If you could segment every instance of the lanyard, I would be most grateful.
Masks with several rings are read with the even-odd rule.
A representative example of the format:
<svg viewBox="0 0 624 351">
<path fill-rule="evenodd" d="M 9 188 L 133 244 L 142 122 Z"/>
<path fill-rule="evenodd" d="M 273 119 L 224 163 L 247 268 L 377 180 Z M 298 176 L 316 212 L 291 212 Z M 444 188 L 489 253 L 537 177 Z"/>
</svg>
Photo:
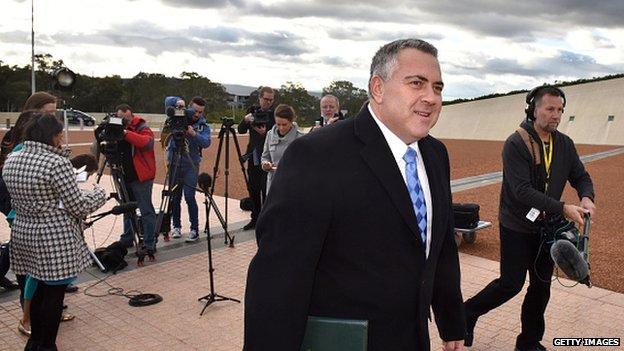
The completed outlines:
<svg viewBox="0 0 624 351">
<path fill-rule="evenodd" d="M 546 147 L 546 143 L 542 141 L 544 160 L 545 168 L 547 176 L 546 183 L 546 191 L 548 188 L 552 159 L 553 154 L 554 144 L 552 140 L 551 135 L 549 135 L 549 143 L 548 141 L 549 147 L 547 152 Z"/>
</svg>

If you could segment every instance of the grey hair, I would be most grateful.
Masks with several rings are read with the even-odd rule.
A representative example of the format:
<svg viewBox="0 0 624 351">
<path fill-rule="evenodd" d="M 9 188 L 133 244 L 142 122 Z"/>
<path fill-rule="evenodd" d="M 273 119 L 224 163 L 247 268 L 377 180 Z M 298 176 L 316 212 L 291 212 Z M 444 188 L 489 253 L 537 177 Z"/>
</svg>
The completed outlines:
<svg viewBox="0 0 624 351">
<path fill-rule="evenodd" d="M 369 97 L 370 95 L 370 81 L 374 76 L 378 76 L 385 80 L 390 78 L 397 64 L 397 56 L 401 50 L 410 48 L 418 50 L 422 52 L 430 54 L 437 59 L 438 51 L 432 44 L 420 39 L 410 38 L 408 39 L 399 39 L 384 45 L 377 51 L 372 60 L 370 69 L 369 86 Z"/>
<path fill-rule="evenodd" d="M 323 95 L 320 100 L 324 99 L 325 98 L 329 98 L 333 99 L 338 106 L 340 106 L 340 103 L 338 98 L 334 95 L 330 94 L 325 94 L 327 95 Z"/>
</svg>

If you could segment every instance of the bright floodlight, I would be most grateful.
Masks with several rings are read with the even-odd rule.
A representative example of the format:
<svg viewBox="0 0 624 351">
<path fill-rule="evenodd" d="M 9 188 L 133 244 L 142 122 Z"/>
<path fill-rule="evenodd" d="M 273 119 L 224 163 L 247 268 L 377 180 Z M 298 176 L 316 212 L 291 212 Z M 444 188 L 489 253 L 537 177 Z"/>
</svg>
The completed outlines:
<svg viewBox="0 0 624 351">
<path fill-rule="evenodd" d="M 54 72 L 52 76 L 53 80 L 53 84 L 60 90 L 67 90 L 71 89 L 75 82 L 76 78 L 75 73 L 67 68 L 63 67 L 58 69 Z"/>
</svg>

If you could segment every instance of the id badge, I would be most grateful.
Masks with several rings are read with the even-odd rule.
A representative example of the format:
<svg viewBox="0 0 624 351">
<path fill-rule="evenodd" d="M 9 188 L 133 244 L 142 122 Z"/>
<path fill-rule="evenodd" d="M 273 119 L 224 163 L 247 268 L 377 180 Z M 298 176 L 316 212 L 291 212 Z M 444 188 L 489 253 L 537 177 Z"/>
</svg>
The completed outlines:
<svg viewBox="0 0 624 351">
<path fill-rule="evenodd" d="M 535 221 L 538 217 L 540 215 L 540 211 L 539 210 L 535 208 L 531 208 L 531 210 L 527 213 L 526 218 L 532 222 L 536 222 Z"/>
</svg>

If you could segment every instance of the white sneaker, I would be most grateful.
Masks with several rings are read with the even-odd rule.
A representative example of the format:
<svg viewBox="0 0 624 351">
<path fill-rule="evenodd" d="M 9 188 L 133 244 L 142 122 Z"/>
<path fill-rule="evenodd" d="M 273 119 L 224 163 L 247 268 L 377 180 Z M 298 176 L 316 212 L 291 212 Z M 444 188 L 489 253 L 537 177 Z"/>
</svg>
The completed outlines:
<svg viewBox="0 0 624 351">
<path fill-rule="evenodd" d="M 188 236 L 186 240 L 184 241 L 189 242 L 194 242 L 198 240 L 199 236 L 198 232 L 196 231 L 191 229 L 188 234 Z"/>
<path fill-rule="evenodd" d="M 170 233 L 172 238 L 177 239 L 182 237 L 181 230 L 180 228 L 173 228 Z"/>
</svg>

